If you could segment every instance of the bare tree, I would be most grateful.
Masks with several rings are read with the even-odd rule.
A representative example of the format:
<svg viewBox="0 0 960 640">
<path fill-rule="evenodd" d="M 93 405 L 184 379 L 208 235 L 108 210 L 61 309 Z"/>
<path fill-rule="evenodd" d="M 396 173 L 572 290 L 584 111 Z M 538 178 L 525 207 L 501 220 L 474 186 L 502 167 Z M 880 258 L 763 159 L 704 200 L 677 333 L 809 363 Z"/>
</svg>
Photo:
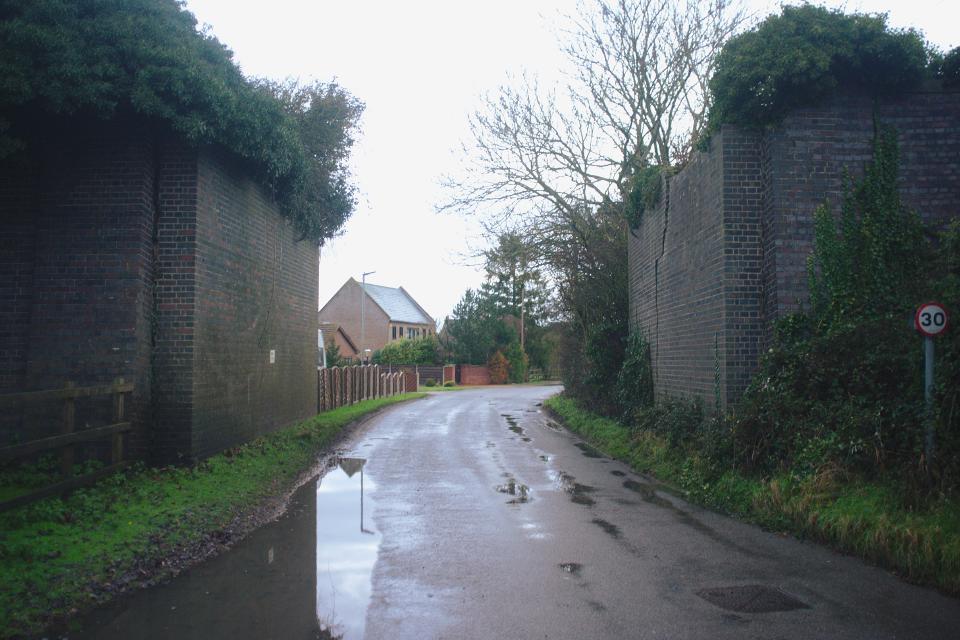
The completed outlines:
<svg viewBox="0 0 960 640">
<path fill-rule="evenodd" d="M 709 103 L 707 85 L 721 46 L 746 20 L 735 0 L 585 0 L 562 48 L 575 69 L 570 84 L 560 91 L 542 89 L 535 80 L 525 75 L 515 86 L 506 86 L 487 98 L 470 122 L 473 141 L 463 149 L 469 162 L 464 175 L 446 182 L 452 197 L 443 208 L 468 212 L 482 209 L 493 226 L 520 215 L 541 214 L 549 210 L 564 217 L 585 207 L 593 208 L 612 201 L 622 201 L 637 170 L 648 165 L 666 166 L 685 161 L 703 128 Z"/>
<path fill-rule="evenodd" d="M 652 165 L 666 166 L 685 161 L 704 127 L 709 101 L 708 81 L 714 70 L 716 58 L 723 44 L 745 22 L 745 15 L 734 0 L 614 0 L 609 4 L 602 2 L 599 11 L 586 11 L 570 33 L 571 38 L 564 50 L 577 69 L 577 80 L 587 93 L 576 94 L 581 110 L 589 114 L 606 140 L 626 165 L 621 170 L 628 173 L 631 164 L 648 159 Z M 648 152 L 649 158 L 639 156 Z"/>
<path fill-rule="evenodd" d="M 611 334 L 610 354 L 626 330 L 626 233 L 622 209 L 638 171 L 648 166 L 671 166 L 685 161 L 704 127 L 709 98 L 707 84 L 722 44 L 745 22 L 736 0 L 583 0 L 569 30 L 565 32 L 563 49 L 573 69 L 566 87 L 545 90 L 529 75 L 487 97 L 470 121 L 472 140 L 462 149 L 466 163 L 461 173 L 444 181 L 450 198 L 440 209 L 478 215 L 492 238 L 511 231 L 523 238 L 535 262 L 554 281 L 562 312 L 574 325 L 582 345 L 593 330 Z M 610 368 L 616 364 L 608 362 L 597 368 Z"/>
</svg>

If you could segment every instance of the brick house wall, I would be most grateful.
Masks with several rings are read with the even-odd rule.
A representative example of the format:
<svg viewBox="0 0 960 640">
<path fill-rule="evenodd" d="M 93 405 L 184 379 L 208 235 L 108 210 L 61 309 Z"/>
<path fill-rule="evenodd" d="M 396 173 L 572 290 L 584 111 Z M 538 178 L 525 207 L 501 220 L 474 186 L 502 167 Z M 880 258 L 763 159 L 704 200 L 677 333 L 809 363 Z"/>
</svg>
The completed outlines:
<svg viewBox="0 0 960 640">
<path fill-rule="evenodd" d="M 821 107 L 796 110 L 779 126 L 761 132 L 726 126 L 711 139 L 711 151 L 697 154 L 690 164 L 671 180 L 658 209 L 648 212 L 628 239 L 630 321 L 650 342 L 657 394 L 699 398 L 711 406 L 718 391 L 723 405 L 735 402 L 745 390 L 768 343 L 774 320 L 803 308 L 808 299 L 806 261 L 813 244 L 813 211 L 825 200 L 838 211 L 845 173 L 857 177 L 871 158 L 875 119 L 897 129 L 901 158 L 900 185 L 904 203 L 919 212 L 927 224 L 935 226 L 957 216 L 956 203 L 960 201 L 960 93 L 917 93 L 876 105 L 867 98 L 848 96 Z"/>
<path fill-rule="evenodd" d="M 322 306 L 318 313 L 318 319 L 321 325 L 332 324 L 342 327 L 357 347 L 359 358 L 363 357 L 364 349 L 370 349 L 371 355 L 385 346 L 390 342 L 404 338 L 419 338 L 436 334 L 436 329 L 433 323 L 416 322 L 393 318 L 389 315 L 390 307 L 380 307 L 374 295 L 370 295 L 371 288 L 392 289 L 367 283 L 367 294 L 365 303 L 360 302 L 364 299 L 362 284 L 351 278 Z M 425 317 L 430 317 L 400 286 L 399 289 Z M 363 318 L 363 330 L 361 330 L 361 318 Z"/>
<path fill-rule="evenodd" d="M 361 305 L 363 293 L 361 285 L 351 278 L 344 286 L 340 288 L 323 307 L 317 316 L 321 322 L 325 321 L 335 323 L 342 327 L 355 343 L 362 357 L 364 347 L 371 349 L 371 353 L 382 348 L 389 340 L 389 331 L 390 317 L 369 298 Z M 361 313 L 363 317 L 364 332 L 361 332 Z M 361 333 L 365 336 L 365 344 L 361 344 L 364 340 Z"/>
<path fill-rule="evenodd" d="M 315 410 L 317 248 L 310 242 L 295 243 L 289 228 L 260 189 L 228 157 L 211 149 L 197 150 L 140 122 L 116 122 L 51 137 L 48 147 L 37 145 L 29 162 L 7 165 L 0 180 L 0 297 L 4 303 L 0 312 L 0 393 L 61 387 L 68 380 L 82 386 L 109 382 L 119 376 L 136 384 L 127 409 L 136 428 L 127 446 L 134 456 L 160 463 L 193 461 L 283 424 L 311 415 Z M 0 442 L 42 437 L 41 421 L 17 412 L 0 419 Z M 256 363 L 268 360 L 268 349 L 277 349 L 277 364 L 271 369 Z M 263 283 L 275 284 L 264 299 Z M 250 405 L 269 408 L 269 412 L 250 411 Z"/>
</svg>

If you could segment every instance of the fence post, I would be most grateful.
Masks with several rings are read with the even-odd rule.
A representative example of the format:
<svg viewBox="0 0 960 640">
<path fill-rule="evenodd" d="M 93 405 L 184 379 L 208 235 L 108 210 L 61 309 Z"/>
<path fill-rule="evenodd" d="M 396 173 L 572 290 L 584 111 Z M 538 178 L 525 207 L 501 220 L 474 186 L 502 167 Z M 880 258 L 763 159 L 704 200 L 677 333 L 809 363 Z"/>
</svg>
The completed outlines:
<svg viewBox="0 0 960 640">
<path fill-rule="evenodd" d="M 75 428 L 75 398 L 70 392 L 76 385 L 72 382 L 67 382 L 65 386 L 69 394 L 64 398 L 64 403 L 62 413 L 62 420 L 61 433 L 66 434 L 72 433 Z M 74 459 L 74 445 L 70 444 L 63 448 L 61 455 L 61 474 L 66 478 L 72 475 Z"/>
<path fill-rule="evenodd" d="M 332 382 L 332 396 L 331 409 L 339 408 L 340 386 L 340 371 L 338 367 L 334 367 L 331 372 Z"/>
<path fill-rule="evenodd" d="M 318 369 L 318 387 L 319 391 L 318 414 L 326 410 L 326 404 L 327 382 L 326 378 L 327 372 L 327 368 Z"/>
<path fill-rule="evenodd" d="M 327 411 L 333 408 L 332 406 L 333 402 L 333 383 L 332 370 L 328 368 L 323 370 L 324 372 L 324 410 Z"/>
<path fill-rule="evenodd" d="M 125 406 L 125 402 L 124 393 L 119 389 L 124 383 L 123 377 L 114 379 L 113 408 L 113 420 L 115 424 L 124 422 Z M 112 435 L 111 460 L 112 464 L 117 464 L 121 462 L 123 458 L 123 433 L 118 432 Z"/>
</svg>

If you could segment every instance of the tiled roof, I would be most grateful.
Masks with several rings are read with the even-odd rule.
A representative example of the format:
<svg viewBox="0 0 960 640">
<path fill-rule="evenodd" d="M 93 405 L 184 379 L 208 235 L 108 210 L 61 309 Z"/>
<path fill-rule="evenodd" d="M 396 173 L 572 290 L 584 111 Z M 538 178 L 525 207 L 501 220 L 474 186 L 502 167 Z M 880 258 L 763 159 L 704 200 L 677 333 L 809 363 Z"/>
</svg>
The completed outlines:
<svg viewBox="0 0 960 640">
<path fill-rule="evenodd" d="M 425 324 L 433 324 L 432 320 L 424 314 L 410 296 L 400 288 L 394 288 L 366 283 L 366 291 L 370 296 L 387 314 L 391 321 Z"/>
</svg>

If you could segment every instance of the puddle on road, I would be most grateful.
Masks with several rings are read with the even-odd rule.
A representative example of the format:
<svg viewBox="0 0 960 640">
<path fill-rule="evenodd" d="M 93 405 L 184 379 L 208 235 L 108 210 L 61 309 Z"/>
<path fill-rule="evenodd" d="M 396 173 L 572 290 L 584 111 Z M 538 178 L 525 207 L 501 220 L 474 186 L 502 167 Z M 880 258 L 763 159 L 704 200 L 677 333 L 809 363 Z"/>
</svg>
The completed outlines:
<svg viewBox="0 0 960 640">
<path fill-rule="evenodd" d="M 549 473 L 560 489 L 569 494 L 572 502 L 586 506 L 591 506 L 595 504 L 594 500 L 586 494 L 591 493 L 596 491 L 595 487 L 578 483 L 573 476 L 563 471 Z"/>
<path fill-rule="evenodd" d="M 367 610 L 371 593 L 371 577 L 382 536 L 373 529 L 372 516 L 374 485 L 367 477 L 365 481 L 363 470 L 366 460 L 361 458 L 341 458 L 336 469 L 330 471 L 320 481 L 317 491 L 317 516 L 316 523 L 317 555 L 316 559 L 317 581 L 316 609 L 321 628 L 333 636 L 347 640 L 363 637 Z"/>
<path fill-rule="evenodd" d="M 626 476 L 626 473 L 622 471 L 618 470 L 612 470 L 610 473 L 615 476 L 620 477 Z"/>
<path fill-rule="evenodd" d="M 591 458 L 602 458 L 603 456 L 599 451 L 590 445 L 584 442 L 578 442 L 574 445 L 580 449 L 584 456 Z"/>
<path fill-rule="evenodd" d="M 342 457 L 321 480 L 310 480 L 292 495 L 287 512 L 277 520 L 252 532 L 233 548 L 180 574 L 166 583 L 134 593 L 88 615 L 79 622 L 80 628 L 64 634 L 71 639 L 119 640 L 124 639 L 233 640 L 237 638 L 362 638 L 371 589 L 371 576 L 382 536 L 372 530 L 372 481 L 363 477 L 363 459 Z"/>
<path fill-rule="evenodd" d="M 605 520 L 598 518 L 594 518 L 591 522 L 601 528 L 602 530 L 615 539 L 620 539 L 622 534 L 619 527 Z"/>
<path fill-rule="evenodd" d="M 520 504 L 529 502 L 531 500 L 529 487 L 525 484 L 519 483 L 513 477 L 508 475 L 508 479 L 506 483 L 495 487 L 496 491 L 516 497 L 506 502 L 508 504 Z"/>
<path fill-rule="evenodd" d="M 578 563 L 572 562 L 566 562 L 558 565 L 561 570 L 565 573 L 570 574 L 574 576 L 579 576 L 582 570 L 582 565 Z"/>
</svg>

